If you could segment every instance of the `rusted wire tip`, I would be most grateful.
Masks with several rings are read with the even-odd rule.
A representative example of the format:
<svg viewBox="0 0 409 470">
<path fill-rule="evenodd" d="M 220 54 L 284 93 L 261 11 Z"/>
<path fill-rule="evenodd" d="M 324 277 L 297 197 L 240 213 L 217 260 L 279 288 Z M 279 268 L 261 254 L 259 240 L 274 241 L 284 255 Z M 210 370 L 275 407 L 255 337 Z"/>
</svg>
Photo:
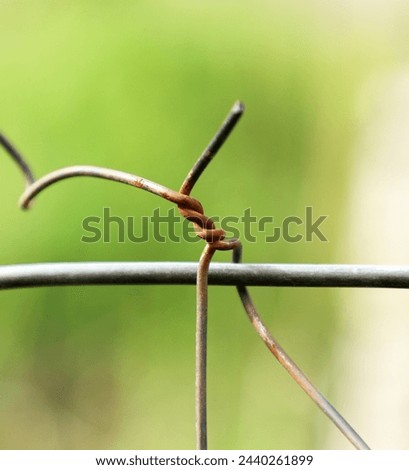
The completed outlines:
<svg viewBox="0 0 409 470">
<path fill-rule="evenodd" d="M 29 166 L 22 155 L 10 141 L 10 140 L 5 137 L 5 135 L 0 132 L 0 144 L 8 154 L 9 154 L 19 167 L 23 174 L 25 178 L 26 182 L 26 187 L 30 186 L 35 180 L 32 172 Z"/>
</svg>

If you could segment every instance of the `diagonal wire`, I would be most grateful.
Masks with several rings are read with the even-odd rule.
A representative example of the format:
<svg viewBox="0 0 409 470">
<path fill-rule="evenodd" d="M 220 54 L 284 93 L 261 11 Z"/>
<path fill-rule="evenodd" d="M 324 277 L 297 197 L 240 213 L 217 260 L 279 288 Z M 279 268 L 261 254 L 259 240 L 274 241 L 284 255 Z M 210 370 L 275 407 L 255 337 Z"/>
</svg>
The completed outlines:
<svg viewBox="0 0 409 470">
<path fill-rule="evenodd" d="M 31 185 L 35 180 L 32 172 L 25 159 L 22 155 L 5 135 L 0 132 L 0 144 L 12 158 L 19 167 L 23 173 L 25 177 L 26 181 L 26 186 Z"/>
<path fill-rule="evenodd" d="M 180 189 L 180 193 L 189 195 L 197 181 L 208 165 L 210 163 L 235 127 L 245 110 L 244 104 L 239 101 L 236 101 L 226 118 L 213 138 L 207 146 L 199 158 L 186 177 Z"/>
<path fill-rule="evenodd" d="M 238 285 L 237 290 L 245 310 L 250 321 L 256 331 L 267 347 L 279 362 L 294 380 L 339 429 L 350 442 L 359 450 L 369 450 L 369 446 L 365 442 L 344 418 L 319 391 L 276 341 L 259 315 L 253 303 L 247 288 L 242 285 Z M 242 245 L 235 247 L 233 254 L 233 263 L 241 263 Z"/>
</svg>

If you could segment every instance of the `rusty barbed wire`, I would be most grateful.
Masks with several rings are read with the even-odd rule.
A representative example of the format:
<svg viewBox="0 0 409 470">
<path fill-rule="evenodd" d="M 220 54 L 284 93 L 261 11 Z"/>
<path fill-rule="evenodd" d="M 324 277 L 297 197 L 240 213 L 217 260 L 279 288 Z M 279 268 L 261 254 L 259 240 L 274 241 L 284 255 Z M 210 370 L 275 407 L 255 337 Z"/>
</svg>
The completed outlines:
<svg viewBox="0 0 409 470">
<path fill-rule="evenodd" d="M 22 156 L 1 133 L 0 143 L 18 164 L 26 178 L 27 187 L 19 201 L 22 208 L 27 210 L 35 197 L 45 189 L 55 183 L 68 178 L 82 176 L 95 177 L 130 185 L 145 190 L 176 204 L 181 215 L 193 223 L 197 236 L 205 240 L 206 244 L 199 261 L 197 272 L 196 339 L 196 438 L 198 449 L 207 449 L 207 393 L 206 389 L 207 367 L 207 345 L 208 285 L 209 267 L 214 254 L 218 250 L 233 250 L 233 262 L 238 264 L 241 260 L 242 245 L 238 239 L 226 239 L 224 230 L 216 227 L 212 219 L 206 216 L 201 203 L 189 195 L 201 175 L 234 128 L 244 111 L 242 103 L 236 102 L 217 133 L 188 174 L 178 192 L 146 179 L 126 172 L 93 166 L 79 166 L 67 167 L 50 173 L 35 181 L 32 172 Z M 281 365 L 318 406 L 335 424 L 357 449 L 370 449 L 363 440 L 342 416 L 323 396 L 275 340 L 259 316 L 245 286 L 237 282 L 237 290 L 246 312 L 254 328 Z"/>
</svg>

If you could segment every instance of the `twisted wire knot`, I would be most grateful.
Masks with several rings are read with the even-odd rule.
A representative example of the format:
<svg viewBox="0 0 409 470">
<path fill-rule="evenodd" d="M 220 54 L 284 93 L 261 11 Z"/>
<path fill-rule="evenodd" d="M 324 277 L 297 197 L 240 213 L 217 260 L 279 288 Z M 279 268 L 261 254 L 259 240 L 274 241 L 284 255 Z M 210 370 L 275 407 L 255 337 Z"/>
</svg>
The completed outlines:
<svg viewBox="0 0 409 470">
<path fill-rule="evenodd" d="M 236 239 L 225 239 L 226 234 L 224 230 L 216 227 L 212 219 L 205 215 L 202 204 L 197 200 L 189 196 L 183 199 L 184 201 L 177 204 L 178 209 L 182 216 L 193 223 L 196 235 L 207 242 L 214 250 L 230 250 L 239 245 L 239 241 Z"/>
<path fill-rule="evenodd" d="M 48 174 L 38 180 L 34 179 L 30 169 L 24 159 L 5 137 L 0 134 L 0 146 L 4 147 L 20 167 L 26 177 L 28 186 L 20 199 L 21 208 L 27 209 L 35 196 L 49 186 L 64 179 L 79 176 L 90 176 L 118 182 L 139 188 L 157 195 L 176 204 L 181 215 L 193 223 L 196 234 L 199 238 L 204 239 L 212 250 L 231 250 L 240 245 L 238 239 L 226 239 L 225 231 L 216 227 L 212 219 L 205 215 L 203 207 L 200 202 L 189 195 L 200 176 L 214 157 L 237 123 L 245 109 L 242 103 L 236 102 L 219 130 L 204 151 L 187 176 L 178 192 L 159 184 L 141 177 L 121 171 L 98 167 L 78 165 L 61 169 Z"/>
</svg>

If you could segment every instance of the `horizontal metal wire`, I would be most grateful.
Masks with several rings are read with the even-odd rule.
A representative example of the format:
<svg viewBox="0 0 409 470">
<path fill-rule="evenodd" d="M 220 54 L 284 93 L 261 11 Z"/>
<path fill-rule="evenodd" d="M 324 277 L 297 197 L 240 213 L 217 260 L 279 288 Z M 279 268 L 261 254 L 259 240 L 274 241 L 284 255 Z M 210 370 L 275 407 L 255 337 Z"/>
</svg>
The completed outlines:
<svg viewBox="0 0 409 470">
<path fill-rule="evenodd" d="M 0 289 L 7 289 L 27 287 L 41 287 L 83 285 L 135 285 L 140 284 L 187 285 L 196 283 L 197 263 L 186 262 L 73 262 L 71 263 L 51 263 L 8 265 L 0 267 Z M 212 263 L 209 272 L 209 284 L 214 285 L 280 286 L 293 287 L 356 287 L 387 288 L 409 288 L 409 266 L 349 265 L 291 264 L 250 264 Z"/>
</svg>

